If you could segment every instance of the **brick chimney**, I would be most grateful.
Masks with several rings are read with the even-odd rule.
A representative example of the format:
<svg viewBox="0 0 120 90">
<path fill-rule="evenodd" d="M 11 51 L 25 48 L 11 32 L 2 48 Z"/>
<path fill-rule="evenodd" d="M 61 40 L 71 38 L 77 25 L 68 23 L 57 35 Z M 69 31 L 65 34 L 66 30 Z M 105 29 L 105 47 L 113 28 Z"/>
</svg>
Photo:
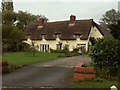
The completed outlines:
<svg viewBox="0 0 120 90">
<path fill-rule="evenodd" d="M 38 28 L 42 28 L 44 23 L 44 18 L 39 18 L 38 21 Z"/>
<path fill-rule="evenodd" d="M 71 14 L 70 19 L 69 26 L 74 26 L 76 18 L 76 16 L 72 15 Z"/>
</svg>

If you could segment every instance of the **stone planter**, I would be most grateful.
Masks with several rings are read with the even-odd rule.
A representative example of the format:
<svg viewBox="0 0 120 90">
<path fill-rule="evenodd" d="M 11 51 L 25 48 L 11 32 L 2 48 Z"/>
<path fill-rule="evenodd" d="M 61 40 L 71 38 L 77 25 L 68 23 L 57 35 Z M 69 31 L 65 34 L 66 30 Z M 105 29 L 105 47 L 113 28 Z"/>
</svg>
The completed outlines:
<svg viewBox="0 0 120 90">
<path fill-rule="evenodd" d="M 96 75 L 95 74 L 94 68 L 92 67 L 85 67 L 81 66 L 84 64 L 81 63 L 79 64 L 77 64 L 74 68 L 74 74 L 73 78 L 76 80 L 90 80 L 94 78 L 95 78 Z"/>
</svg>

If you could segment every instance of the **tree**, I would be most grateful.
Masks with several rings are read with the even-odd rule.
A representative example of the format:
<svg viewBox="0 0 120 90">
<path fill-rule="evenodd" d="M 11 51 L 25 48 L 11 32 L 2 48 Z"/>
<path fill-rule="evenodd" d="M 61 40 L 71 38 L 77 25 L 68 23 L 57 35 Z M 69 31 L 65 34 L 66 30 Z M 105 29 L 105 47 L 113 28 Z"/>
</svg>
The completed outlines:
<svg viewBox="0 0 120 90">
<path fill-rule="evenodd" d="M 18 49 L 18 47 L 22 41 L 22 39 L 23 39 L 25 35 L 24 34 L 24 30 L 29 23 L 34 21 L 38 22 L 37 21 L 38 16 L 41 17 L 41 15 L 34 15 L 27 12 L 19 11 L 18 13 L 14 12 L 14 9 L 12 0 L 9 0 L 9 2 L 6 2 L 6 0 L 3 0 L 2 4 L 1 2 L 2 6 L 2 13 L 0 13 L 1 16 L 2 14 L 2 32 L 3 38 L 2 36 L 3 46 L 3 50 L 6 49 L 10 51 L 17 51 Z M 44 18 L 47 20 L 48 20 L 45 16 Z"/>
<path fill-rule="evenodd" d="M 114 39 L 110 39 L 105 38 L 101 39 L 97 39 L 97 41 L 95 45 L 93 45 L 89 53 L 89 54 L 92 59 L 92 63 L 93 61 L 94 66 L 100 70 L 98 73 L 101 75 L 104 75 L 104 77 L 109 76 L 109 80 L 110 79 L 117 76 L 119 77 L 120 71 L 119 72 L 120 68 L 120 54 L 119 56 L 120 52 L 120 41 Z"/>
<path fill-rule="evenodd" d="M 43 15 L 44 16 L 40 15 L 34 15 L 30 13 L 21 11 L 18 11 L 17 16 L 17 21 L 16 19 L 17 23 L 16 21 L 15 24 L 19 29 L 24 31 L 27 25 L 31 22 L 37 22 L 37 19 L 40 18 L 44 18 L 47 23 L 48 19 Z"/>
<path fill-rule="evenodd" d="M 115 10 L 116 9 L 112 9 L 108 11 L 102 16 L 104 17 L 99 20 L 101 20 L 100 23 L 102 25 L 108 28 L 109 28 L 109 26 L 113 24 L 115 25 L 119 22 L 117 21 L 120 20 L 120 13 Z"/>
<path fill-rule="evenodd" d="M 100 22 L 100 24 L 104 26 L 108 29 L 109 29 L 110 33 L 115 37 L 113 38 L 120 40 L 120 12 L 117 12 L 117 11 L 113 9 L 108 11 L 104 14 L 106 15 L 103 15 L 103 17 Z"/>
<path fill-rule="evenodd" d="M 14 9 L 12 0 L 6 1 L 7 0 L 2 0 L 1 7 L 2 5 L 2 11 L 13 11 Z"/>
<path fill-rule="evenodd" d="M 116 39 L 120 40 L 120 19 L 116 25 L 114 24 L 113 24 L 110 26 L 108 27 L 111 29 L 111 33 L 114 37 Z"/>
<path fill-rule="evenodd" d="M 6 25 L 3 24 L 2 27 L 2 31 L 3 29 L 2 34 L 3 48 L 3 50 L 6 49 L 10 51 L 17 51 L 18 47 L 18 44 L 21 43 L 22 39 L 24 36 L 24 35 L 23 31 L 19 30 L 16 26 Z"/>
<path fill-rule="evenodd" d="M 4 25 L 8 24 L 12 26 L 14 26 L 14 22 L 17 20 L 16 13 L 14 12 L 2 11 L 2 24 L 6 24 Z"/>
<path fill-rule="evenodd" d="M 17 14 L 17 20 L 16 25 L 19 29 L 24 30 L 29 23 L 33 21 L 37 20 L 37 16 L 34 15 L 27 12 L 19 11 Z"/>
</svg>

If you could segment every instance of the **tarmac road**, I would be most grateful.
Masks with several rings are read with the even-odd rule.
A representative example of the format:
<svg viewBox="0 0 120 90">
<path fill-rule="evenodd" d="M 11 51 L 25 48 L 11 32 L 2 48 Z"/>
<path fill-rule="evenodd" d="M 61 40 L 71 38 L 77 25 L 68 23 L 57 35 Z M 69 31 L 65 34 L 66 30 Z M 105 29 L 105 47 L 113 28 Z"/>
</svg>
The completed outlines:
<svg viewBox="0 0 120 90">
<path fill-rule="evenodd" d="M 71 88 L 72 84 L 71 86 L 71 83 L 65 79 L 73 73 L 73 69 L 74 65 L 75 65 L 81 62 L 86 63 L 90 62 L 92 60 L 86 55 L 82 55 L 80 56 L 65 58 L 54 60 L 49 61 L 41 63 L 37 63 L 32 65 L 26 66 L 11 73 L 5 74 L 2 76 L 2 84 L 3 88 L 33 88 L 33 87 L 36 88 Z M 4 89 L 2 90 L 6 90 L 8 89 Z M 14 89 L 10 89 L 12 90 Z M 26 89 L 24 89 L 26 90 L 28 89 Z M 30 90 L 32 89 L 29 89 Z"/>
</svg>

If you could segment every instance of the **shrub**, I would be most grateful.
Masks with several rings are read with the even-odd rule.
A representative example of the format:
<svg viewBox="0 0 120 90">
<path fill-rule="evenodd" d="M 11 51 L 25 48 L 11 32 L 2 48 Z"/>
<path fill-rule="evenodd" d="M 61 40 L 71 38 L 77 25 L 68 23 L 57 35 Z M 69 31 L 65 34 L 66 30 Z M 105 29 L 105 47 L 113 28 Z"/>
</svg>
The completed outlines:
<svg viewBox="0 0 120 90">
<path fill-rule="evenodd" d="M 55 53 L 64 53 L 64 51 L 60 49 L 56 50 L 52 49 L 50 49 L 50 52 Z"/>
<path fill-rule="evenodd" d="M 18 44 L 18 51 L 25 51 L 26 48 L 30 46 L 26 43 L 22 42 Z"/>
<path fill-rule="evenodd" d="M 67 44 L 65 44 L 63 48 L 64 53 L 69 53 L 69 45 Z"/>
<path fill-rule="evenodd" d="M 97 40 L 96 44 L 92 46 L 90 51 L 89 54 L 92 59 L 93 62 L 95 67 L 100 71 L 102 71 L 97 73 L 101 74 L 100 73 L 103 75 L 105 76 L 103 77 L 109 77 L 109 79 L 111 79 L 117 75 L 119 76 L 120 72 L 119 69 L 120 71 L 120 41 L 112 39 L 104 38 L 100 39 L 97 39 Z"/>
<path fill-rule="evenodd" d="M 65 55 L 63 54 L 59 54 L 58 57 L 65 57 Z"/>
<path fill-rule="evenodd" d="M 95 78 L 94 81 L 97 82 L 102 82 L 104 80 L 100 78 Z"/>
</svg>

